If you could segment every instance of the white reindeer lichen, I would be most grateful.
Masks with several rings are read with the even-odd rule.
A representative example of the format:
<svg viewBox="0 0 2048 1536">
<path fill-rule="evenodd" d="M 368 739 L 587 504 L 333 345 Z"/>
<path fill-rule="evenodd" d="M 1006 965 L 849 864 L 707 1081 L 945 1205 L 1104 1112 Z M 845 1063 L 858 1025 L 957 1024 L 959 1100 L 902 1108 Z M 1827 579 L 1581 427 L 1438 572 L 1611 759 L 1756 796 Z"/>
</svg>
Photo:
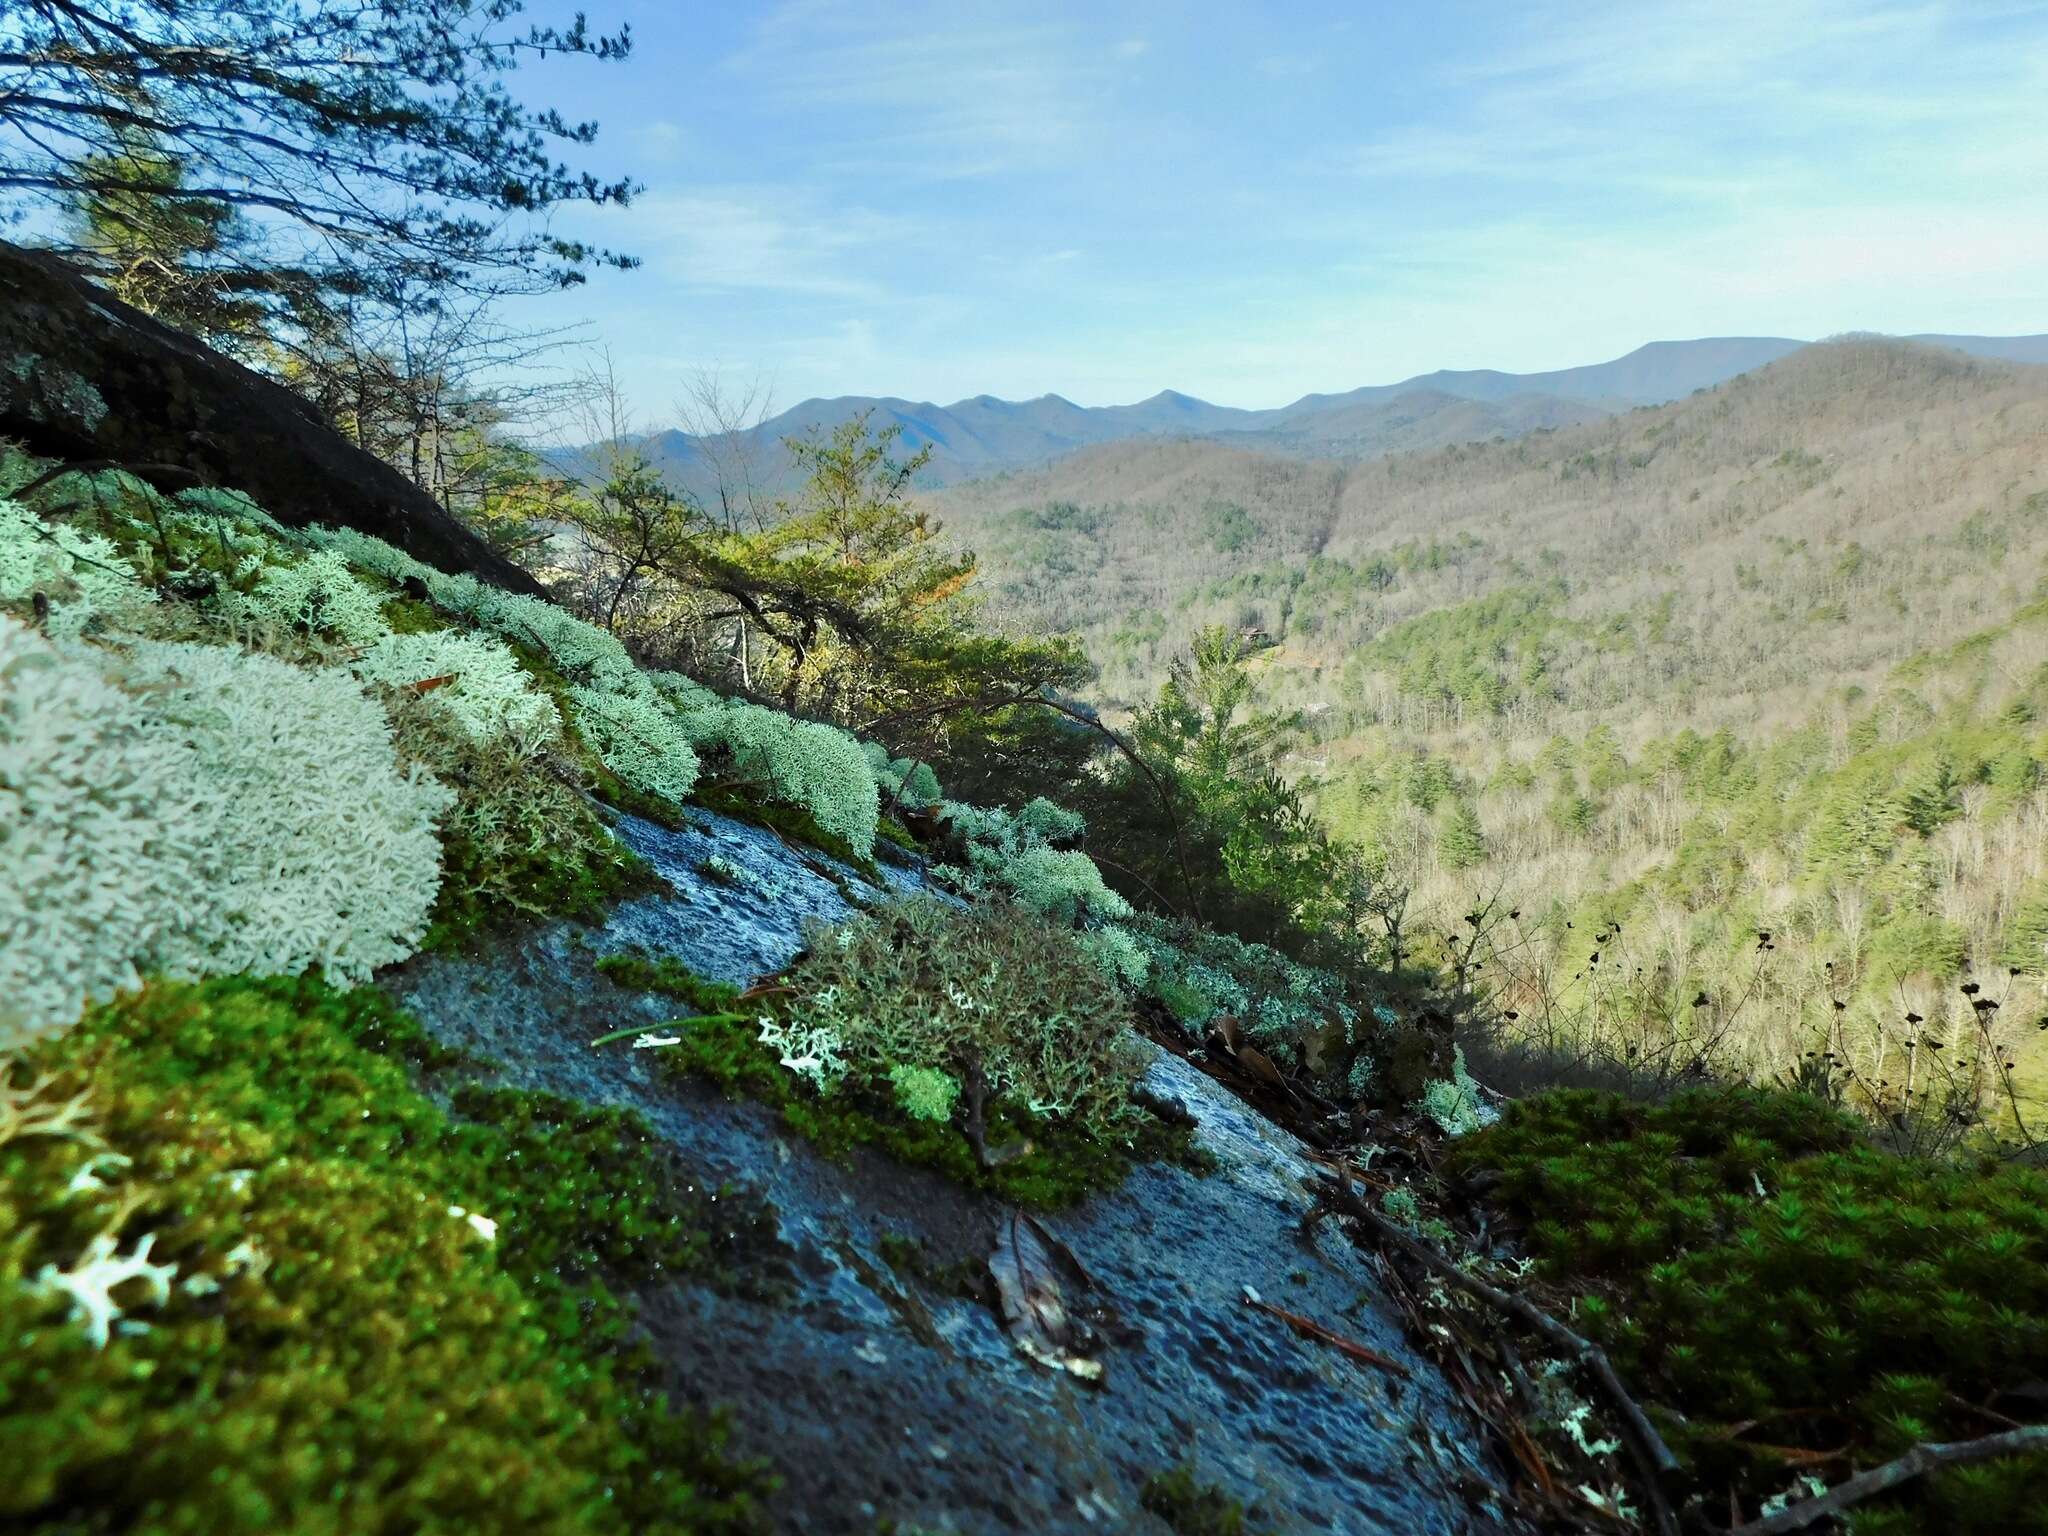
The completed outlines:
<svg viewBox="0 0 2048 1536">
<path fill-rule="evenodd" d="M 149 1263 L 155 1233 L 143 1235 L 128 1254 L 119 1254 L 117 1237 L 109 1231 L 95 1237 L 73 1267 L 67 1270 L 47 1264 L 27 1285 L 36 1294 L 68 1297 L 72 1304 L 72 1320 L 81 1323 L 94 1348 L 106 1348 L 112 1325 L 125 1315 L 123 1306 L 113 1298 L 114 1289 L 138 1281 L 156 1306 L 167 1305 L 176 1265 Z"/>
</svg>

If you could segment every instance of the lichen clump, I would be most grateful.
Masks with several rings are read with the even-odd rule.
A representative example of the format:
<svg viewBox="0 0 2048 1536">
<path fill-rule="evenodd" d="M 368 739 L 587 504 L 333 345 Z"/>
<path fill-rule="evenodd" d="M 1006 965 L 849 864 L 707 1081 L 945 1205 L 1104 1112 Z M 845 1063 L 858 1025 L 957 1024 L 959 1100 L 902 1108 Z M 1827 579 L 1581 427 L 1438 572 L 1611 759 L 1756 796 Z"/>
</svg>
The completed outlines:
<svg viewBox="0 0 2048 1536">
<path fill-rule="evenodd" d="M 754 788 L 767 797 L 804 808 L 828 835 L 842 841 L 863 859 L 872 852 L 879 819 L 879 792 L 869 757 L 851 735 L 826 724 L 797 720 L 783 713 L 740 701 L 726 701 L 698 686 L 672 675 L 658 679 L 681 714 L 682 729 L 702 757 L 714 760 L 722 776 Z"/>
<path fill-rule="evenodd" d="M 39 594 L 46 608 L 46 632 L 59 637 L 75 637 L 101 622 L 130 620 L 155 600 L 117 546 L 100 535 L 78 529 L 63 521 L 48 522 L 13 501 L 0 500 L 0 604 L 32 604 Z"/>
<path fill-rule="evenodd" d="M 506 645 L 486 637 L 446 631 L 400 635 L 387 633 L 349 664 L 356 676 L 421 700 L 429 711 L 446 714 L 474 743 L 520 754 L 535 752 L 559 736 L 561 720 L 551 700 L 533 686 L 533 680 Z"/>
<path fill-rule="evenodd" d="M 673 712 L 652 697 L 594 687 L 576 686 L 571 689 L 580 731 L 607 766 L 632 788 L 678 805 L 688 798 L 697 779 L 699 763 L 692 743 Z"/>
<path fill-rule="evenodd" d="M 243 622 L 322 637 L 349 646 L 372 646 L 388 632 L 377 596 L 354 576 L 339 553 L 323 550 L 265 566 L 246 594 L 232 594 L 226 605 L 228 614 Z"/>
<path fill-rule="evenodd" d="M 1089 959 L 1074 935 L 1029 919 L 1011 908 L 964 912 L 934 898 L 918 898 L 837 929 L 818 929 L 812 953 L 790 975 L 791 991 L 742 1005 L 734 988 L 704 981 L 671 960 L 621 954 L 598 961 L 599 971 L 618 983 L 674 997 L 690 1014 L 662 1032 L 666 1043 L 649 1054 L 659 1068 L 764 1103 L 831 1157 L 870 1147 L 1016 1205 L 1053 1210 L 1116 1186 L 1136 1163 L 1162 1159 L 1202 1172 L 1212 1166 L 1185 1124 L 1163 1122 L 1133 1094 L 1144 1053 L 1129 1030 L 1129 1002 Z M 920 972 L 931 977 L 931 991 L 919 990 Z"/>
<path fill-rule="evenodd" d="M 944 802 L 941 820 L 964 854 L 965 866 L 952 872 L 954 883 L 971 892 L 990 891 L 1005 895 L 1038 916 L 1067 924 L 1117 922 L 1133 915 L 1129 902 L 1106 886 L 1097 867 L 1082 850 L 1069 846 L 1085 833 L 1083 818 L 1040 797 L 1015 812 Z"/>
<path fill-rule="evenodd" d="M 338 980 L 356 981 L 408 953 L 424 931 L 441 874 L 434 823 L 453 797 L 429 778 L 400 768 L 385 715 L 346 674 L 302 669 L 233 648 L 143 641 L 120 650 L 58 646 L 0 614 L 0 850 L 13 876 L 0 884 L 0 1046 L 67 1026 L 86 1002 L 136 984 L 141 974 L 293 973 L 318 965 Z"/>
<path fill-rule="evenodd" d="M 1036 1117 L 1066 1119 L 1097 1137 L 1113 1138 L 1127 1129 L 1134 1115 L 1129 1096 L 1144 1063 L 1132 1037 L 1129 1003 L 1070 934 L 998 903 L 966 912 L 932 896 L 906 900 L 813 935 L 809 952 L 787 976 L 796 998 L 789 1012 L 805 1026 L 829 1033 L 850 1070 L 882 1078 L 908 1068 L 960 1079 L 977 1072 L 991 1095 L 1012 1099 Z M 936 1096 L 928 1085 L 919 1096 L 927 1101 Z"/>
</svg>

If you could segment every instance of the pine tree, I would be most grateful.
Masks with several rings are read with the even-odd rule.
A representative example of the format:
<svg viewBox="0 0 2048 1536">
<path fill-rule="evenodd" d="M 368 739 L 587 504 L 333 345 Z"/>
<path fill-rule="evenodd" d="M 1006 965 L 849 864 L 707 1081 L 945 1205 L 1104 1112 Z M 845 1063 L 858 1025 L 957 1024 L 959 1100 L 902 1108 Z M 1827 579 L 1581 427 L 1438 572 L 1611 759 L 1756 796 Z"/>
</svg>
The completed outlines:
<svg viewBox="0 0 2048 1536">
<path fill-rule="evenodd" d="M 1923 836 L 1932 835 L 1940 826 L 1960 813 L 1960 785 L 1954 759 L 1944 751 L 1908 778 L 1898 797 L 1901 816 L 1907 825 Z"/>
<path fill-rule="evenodd" d="M 97 234 L 79 254 L 89 259 L 111 228 L 127 250 L 138 237 L 207 256 L 205 267 L 240 297 L 285 311 L 418 302 L 421 295 L 544 291 L 579 281 L 590 266 L 632 263 L 550 229 L 547 214 L 563 205 L 625 202 L 636 188 L 563 165 L 552 149 L 591 143 L 596 127 L 521 104 L 505 82 L 520 60 L 567 54 L 613 60 L 629 53 L 630 34 L 597 35 L 579 15 L 566 26 L 515 26 L 521 1 L 356 0 L 9 0 L 0 32 L 0 180 L 14 196 L 82 215 Z"/>
<path fill-rule="evenodd" d="M 1470 803 L 1462 798 L 1451 801 L 1447 820 L 1437 837 L 1437 851 L 1445 866 L 1454 871 L 1475 867 L 1486 859 L 1488 850 L 1480 820 Z"/>
<path fill-rule="evenodd" d="M 2004 931 L 2000 958 L 2004 964 L 2037 973 L 2048 970 L 2048 880 L 2037 880 L 2023 893 Z"/>
</svg>

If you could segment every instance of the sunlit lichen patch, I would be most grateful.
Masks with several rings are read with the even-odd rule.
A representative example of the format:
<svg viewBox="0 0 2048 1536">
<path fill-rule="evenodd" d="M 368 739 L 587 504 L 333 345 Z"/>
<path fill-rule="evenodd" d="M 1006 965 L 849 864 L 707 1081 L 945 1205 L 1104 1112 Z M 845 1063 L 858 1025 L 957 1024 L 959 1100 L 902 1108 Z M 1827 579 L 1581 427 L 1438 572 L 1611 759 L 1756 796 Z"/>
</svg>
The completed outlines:
<svg viewBox="0 0 2048 1536">
<path fill-rule="evenodd" d="M 986 1059 L 997 1075 L 978 1111 L 963 1096 L 964 1069 L 919 1062 L 908 1015 L 918 1000 L 909 990 L 897 997 L 897 1015 L 875 1020 L 888 1044 L 839 1057 L 838 1025 L 809 1017 L 801 995 L 776 990 L 755 1001 L 741 1000 L 735 989 L 696 978 L 674 960 L 622 954 L 599 961 L 598 969 L 617 983 L 674 997 L 692 1015 L 659 1032 L 674 1041 L 649 1054 L 665 1073 L 713 1082 L 731 1096 L 759 1101 L 830 1156 L 844 1157 L 857 1147 L 873 1148 L 905 1163 L 932 1168 L 964 1187 L 1043 1210 L 1068 1205 L 1116 1185 L 1140 1163 L 1162 1161 L 1204 1172 L 1210 1165 L 1187 1126 L 1163 1122 L 1137 1101 L 1116 1099 L 1125 1052 L 1136 1049 L 1113 1032 L 1120 1025 L 1106 1015 L 1101 1042 L 1059 1069 L 1083 1094 L 1061 1114 L 1034 1099 L 1005 1056 L 992 1051 Z M 1068 957 L 1072 980 L 1114 1006 L 1115 995 L 1078 949 Z M 838 948 L 828 936 L 818 952 L 838 965 L 859 964 L 862 951 Z M 1020 1012 L 1032 1009 L 1053 977 L 1041 976 L 1014 999 Z M 1025 954 L 1040 932 L 1071 947 L 1072 936 L 1028 928 L 1017 935 Z M 962 965 L 974 964 L 983 951 L 964 941 L 952 950 Z M 817 979 L 802 968 L 791 978 L 806 988 Z M 1039 1047 L 1054 1055 L 1058 1047 L 1041 1038 Z"/>
</svg>

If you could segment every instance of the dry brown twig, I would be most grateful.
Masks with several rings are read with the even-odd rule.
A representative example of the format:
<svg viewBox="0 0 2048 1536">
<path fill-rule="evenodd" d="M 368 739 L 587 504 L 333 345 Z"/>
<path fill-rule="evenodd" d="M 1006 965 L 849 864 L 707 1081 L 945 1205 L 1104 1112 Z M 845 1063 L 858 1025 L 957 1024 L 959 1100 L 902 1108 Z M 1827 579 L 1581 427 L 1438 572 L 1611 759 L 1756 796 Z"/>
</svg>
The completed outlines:
<svg viewBox="0 0 2048 1536">
<path fill-rule="evenodd" d="M 2048 1450 L 2048 1426 L 2035 1424 L 1968 1441 L 1920 1444 L 1894 1460 L 1851 1477 L 1823 1493 L 1791 1505 L 1777 1513 L 1737 1527 L 1728 1536 L 1776 1536 L 1806 1528 L 1837 1515 L 1854 1505 L 1892 1490 L 1902 1484 L 1944 1466 L 1967 1464 L 2030 1451 Z"/>
<path fill-rule="evenodd" d="M 1678 1528 L 1668 1492 L 1683 1474 L 1679 1461 L 1622 1382 L 1602 1348 L 1522 1297 L 1505 1292 L 1459 1267 L 1456 1263 L 1376 1211 L 1352 1189 L 1350 1169 L 1340 1162 L 1335 1180 L 1324 1185 L 1324 1195 L 1341 1214 L 1368 1228 L 1378 1240 L 1406 1254 L 1450 1285 L 1527 1324 L 1582 1365 L 1597 1379 L 1619 1416 L 1629 1448 L 1643 1476 L 1645 1496 L 1661 1536 L 1677 1536 Z"/>
</svg>

